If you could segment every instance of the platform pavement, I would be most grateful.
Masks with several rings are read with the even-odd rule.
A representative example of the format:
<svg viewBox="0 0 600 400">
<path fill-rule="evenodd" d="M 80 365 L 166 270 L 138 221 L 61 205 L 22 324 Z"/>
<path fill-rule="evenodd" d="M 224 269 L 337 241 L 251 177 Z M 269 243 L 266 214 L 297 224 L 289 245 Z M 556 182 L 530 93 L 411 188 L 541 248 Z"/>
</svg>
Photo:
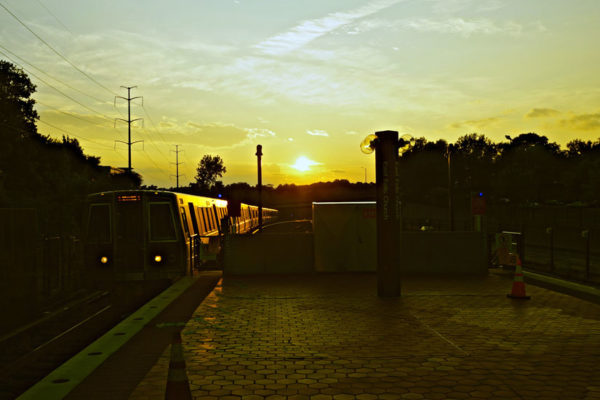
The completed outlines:
<svg viewBox="0 0 600 400">
<path fill-rule="evenodd" d="M 512 282 L 492 272 L 482 280 L 447 280 L 406 279 L 403 283 L 403 296 L 398 299 L 382 299 L 375 296 L 376 278 L 373 274 L 342 274 L 287 276 L 226 277 L 200 305 L 182 331 L 183 344 L 192 395 L 196 399 L 408 399 L 600 399 L 600 305 L 531 285 L 526 286 L 532 300 L 513 300 L 506 297 Z M 167 348 L 158 361 L 129 396 L 131 400 L 164 398 L 169 356 Z"/>
</svg>

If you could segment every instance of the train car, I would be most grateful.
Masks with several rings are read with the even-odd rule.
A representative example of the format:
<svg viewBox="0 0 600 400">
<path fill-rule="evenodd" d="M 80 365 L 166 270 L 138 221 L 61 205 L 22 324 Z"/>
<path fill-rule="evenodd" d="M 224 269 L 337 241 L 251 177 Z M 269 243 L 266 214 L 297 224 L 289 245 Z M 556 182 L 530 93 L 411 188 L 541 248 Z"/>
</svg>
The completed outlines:
<svg viewBox="0 0 600 400">
<path fill-rule="evenodd" d="M 130 190 L 99 193 L 88 195 L 84 224 L 85 265 L 93 270 L 94 281 L 170 281 L 181 276 L 191 274 L 205 263 L 216 260 L 220 247 L 220 238 L 224 232 L 245 233 L 254 230 L 258 225 L 258 206 L 240 204 L 239 217 L 229 217 L 227 201 L 211 198 L 164 191 Z M 263 225 L 277 217 L 277 210 L 263 207 Z"/>
</svg>

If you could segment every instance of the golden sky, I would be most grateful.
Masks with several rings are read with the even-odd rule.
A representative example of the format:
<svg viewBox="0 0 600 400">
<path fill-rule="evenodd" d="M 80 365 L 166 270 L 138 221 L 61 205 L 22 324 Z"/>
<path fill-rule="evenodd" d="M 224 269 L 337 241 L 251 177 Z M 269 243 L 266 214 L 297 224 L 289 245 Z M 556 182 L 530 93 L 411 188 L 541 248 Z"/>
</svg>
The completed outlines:
<svg viewBox="0 0 600 400">
<path fill-rule="evenodd" d="M 600 0 L 261 0 L 101 0 L 0 0 L 21 21 L 86 75 L 58 56 L 5 10 L 0 7 L 0 57 L 24 66 L 38 87 L 39 131 L 59 138 L 66 131 L 79 138 L 87 154 L 100 156 L 103 165 L 127 166 L 127 146 L 114 140 L 127 141 L 127 125 L 113 119 L 127 117 L 126 101 L 113 97 L 128 95 L 120 86 L 138 86 L 131 93 L 144 99 L 132 102 L 132 118 L 145 118 L 132 127 L 132 140 L 144 140 L 132 148 L 132 164 L 148 184 L 175 186 L 175 145 L 185 152 L 180 155 L 181 185 L 192 181 L 198 160 L 205 154 L 221 155 L 228 170 L 222 181 L 256 183 L 256 144 L 263 144 L 263 183 L 305 183 L 336 179 L 363 180 L 366 168 L 369 181 L 374 179 L 374 157 L 362 154 L 358 147 L 365 134 L 389 129 L 433 140 L 441 138 L 451 141 L 475 131 L 500 142 L 505 136 L 535 131 L 562 145 L 575 138 L 596 140 L 600 135 L 600 50 Z"/>
</svg>

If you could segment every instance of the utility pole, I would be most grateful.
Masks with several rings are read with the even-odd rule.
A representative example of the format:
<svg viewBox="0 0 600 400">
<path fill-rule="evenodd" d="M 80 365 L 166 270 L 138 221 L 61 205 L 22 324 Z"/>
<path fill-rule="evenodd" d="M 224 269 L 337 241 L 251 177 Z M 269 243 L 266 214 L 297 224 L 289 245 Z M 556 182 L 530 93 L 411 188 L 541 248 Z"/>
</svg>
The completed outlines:
<svg viewBox="0 0 600 400">
<path fill-rule="evenodd" d="M 131 123 L 143 119 L 141 118 L 131 119 L 131 101 L 135 99 L 141 98 L 143 103 L 143 97 L 141 96 L 134 97 L 132 98 L 130 94 L 131 89 L 138 87 L 136 86 L 129 87 L 123 86 L 120 87 L 127 89 L 128 93 L 127 97 L 115 96 L 114 102 L 116 107 L 116 99 L 120 98 L 128 101 L 128 116 L 127 120 L 120 118 L 115 118 L 115 126 L 117 120 L 119 120 L 128 123 L 128 138 L 127 142 L 122 141 L 118 140 L 114 142 L 120 142 L 128 145 L 128 172 L 130 173 L 132 172 L 131 153 L 131 145 L 136 143 L 143 142 L 143 140 L 131 142 Z"/>
<path fill-rule="evenodd" d="M 170 150 L 176 154 L 176 162 L 174 163 L 176 167 L 176 187 L 179 188 L 179 165 L 184 163 L 178 161 L 178 156 L 180 152 L 184 152 L 183 151 L 178 149 L 179 145 L 175 145 L 176 149 L 177 150 Z"/>
</svg>

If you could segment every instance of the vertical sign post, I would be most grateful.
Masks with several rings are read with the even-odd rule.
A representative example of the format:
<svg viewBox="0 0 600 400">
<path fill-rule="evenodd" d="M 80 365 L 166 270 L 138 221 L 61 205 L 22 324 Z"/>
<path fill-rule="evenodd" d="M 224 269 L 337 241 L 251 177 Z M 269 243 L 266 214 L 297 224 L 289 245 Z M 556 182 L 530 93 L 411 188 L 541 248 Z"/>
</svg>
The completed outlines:
<svg viewBox="0 0 600 400">
<path fill-rule="evenodd" d="M 376 133 L 375 147 L 376 167 L 377 215 L 377 251 L 378 263 L 377 267 L 378 297 L 400 297 L 401 291 L 399 246 L 400 212 L 399 180 L 398 169 L 398 131 L 381 131 Z"/>
<path fill-rule="evenodd" d="M 256 153 L 257 159 L 258 183 L 258 220 L 259 232 L 263 231 L 262 230 L 262 225 L 263 221 L 262 214 L 262 172 L 261 159 L 263 154 L 262 151 L 262 145 L 258 144 Z"/>
</svg>

